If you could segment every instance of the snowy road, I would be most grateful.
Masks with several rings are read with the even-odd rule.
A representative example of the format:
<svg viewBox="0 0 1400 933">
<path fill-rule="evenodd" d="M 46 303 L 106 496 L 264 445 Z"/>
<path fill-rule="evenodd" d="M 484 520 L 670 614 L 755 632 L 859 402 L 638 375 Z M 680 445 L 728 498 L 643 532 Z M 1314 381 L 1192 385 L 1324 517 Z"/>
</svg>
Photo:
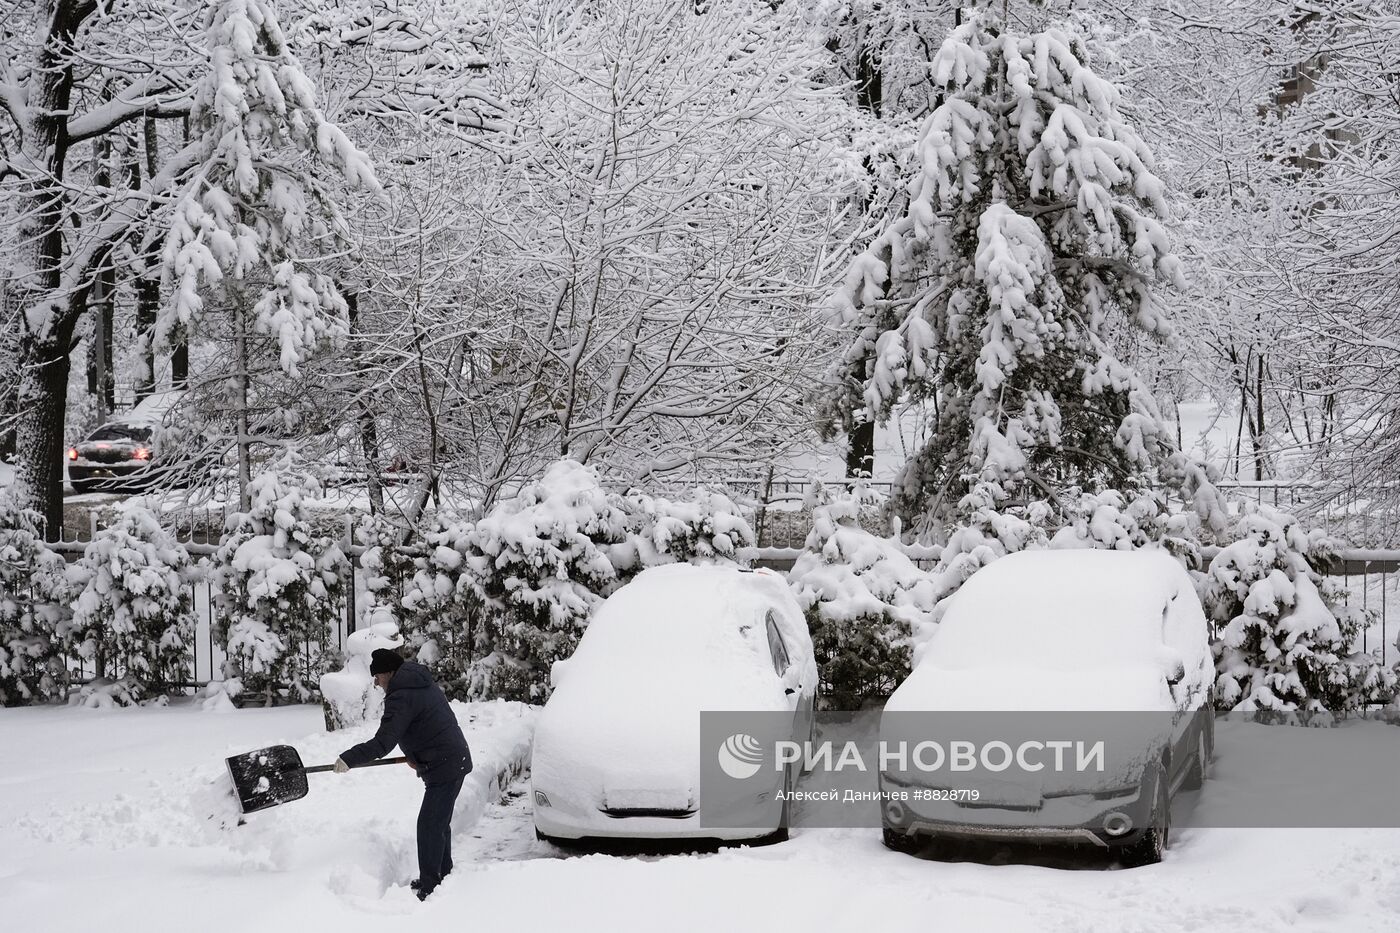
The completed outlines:
<svg viewBox="0 0 1400 933">
<path fill-rule="evenodd" d="M 804 830 L 786 844 L 694 854 L 626 855 L 566 851 L 534 840 L 525 786 L 517 784 L 473 826 L 460 828 L 454 841 L 458 869 L 427 904 L 419 904 L 403 885 L 413 874 L 413 820 L 418 800 L 417 784 L 405 768 L 381 768 L 346 776 L 316 775 L 308 798 L 252 817 L 246 826 L 223 830 L 209 819 L 222 756 L 282 741 L 295 743 L 309 762 L 327 757 L 345 741 L 320 731 L 319 708 L 290 708 L 213 714 L 186 709 L 97 711 L 60 709 L 0 710 L 0 892 L 7 927 L 42 931 L 309 929 L 344 931 L 422 928 L 449 930 L 883 930 L 1241 933 L 1282 930 L 1391 933 L 1400 928 L 1400 830 L 1184 830 L 1161 866 L 1129 871 L 922 860 L 887 851 L 874 830 Z M 467 730 L 483 753 L 497 733 L 488 718 Z"/>
</svg>

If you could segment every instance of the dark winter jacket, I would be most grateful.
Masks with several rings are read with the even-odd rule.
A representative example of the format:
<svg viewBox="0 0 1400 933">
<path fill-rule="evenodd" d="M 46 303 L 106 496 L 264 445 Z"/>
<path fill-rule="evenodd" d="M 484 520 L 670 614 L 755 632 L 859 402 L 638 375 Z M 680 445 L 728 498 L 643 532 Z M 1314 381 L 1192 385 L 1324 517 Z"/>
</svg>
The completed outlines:
<svg viewBox="0 0 1400 933">
<path fill-rule="evenodd" d="M 416 662 L 406 661 L 387 683 L 384 710 L 378 731 L 374 737 L 343 752 L 340 757 L 351 768 L 385 756 L 397 745 L 416 767 L 418 775 L 428 784 L 447 783 L 472 770 L 470 753 L 464 736 L 443 692 L 433 681 L 426 667 Z"/>
</svg>

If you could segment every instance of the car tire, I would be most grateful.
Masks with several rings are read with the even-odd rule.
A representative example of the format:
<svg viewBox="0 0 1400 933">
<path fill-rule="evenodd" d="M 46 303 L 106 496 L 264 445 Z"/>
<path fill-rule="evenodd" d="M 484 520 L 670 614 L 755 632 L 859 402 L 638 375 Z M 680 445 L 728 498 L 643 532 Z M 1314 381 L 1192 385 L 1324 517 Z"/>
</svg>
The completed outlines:
<svg viewBox="0 0 1400 933">
<path fill-rule="evenodd" d="M 1119 860 L 1125 867 L 1134 868 L 1160 863 L 1169 844 L 1170 834 L 1170 803 L 1165 772 L 1161 771 L 1155 777 L 1155 798 L 1148 827 L 1136 841 L 1123 847 L 1119 853 Z"/>
</svg>

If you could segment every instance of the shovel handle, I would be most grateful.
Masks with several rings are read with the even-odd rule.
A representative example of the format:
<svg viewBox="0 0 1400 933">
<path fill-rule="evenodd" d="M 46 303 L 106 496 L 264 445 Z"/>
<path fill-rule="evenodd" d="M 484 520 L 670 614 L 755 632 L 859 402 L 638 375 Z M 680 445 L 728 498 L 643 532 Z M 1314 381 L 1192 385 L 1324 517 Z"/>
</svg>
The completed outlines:
<svg viewBox="0 0 1400 933">
<path fill-rule="evenodd" d="M 388 758 L 371 761 L 361 765 L 351 766 L 357 768 L 388 765 L 406 763 L 409 759 L 403 755 L 399 757 Z M 334 768 L 334 764 L 314 766 L 304 768 L 304 773 L 311 773 L 332 771 Z"/>
</svg>

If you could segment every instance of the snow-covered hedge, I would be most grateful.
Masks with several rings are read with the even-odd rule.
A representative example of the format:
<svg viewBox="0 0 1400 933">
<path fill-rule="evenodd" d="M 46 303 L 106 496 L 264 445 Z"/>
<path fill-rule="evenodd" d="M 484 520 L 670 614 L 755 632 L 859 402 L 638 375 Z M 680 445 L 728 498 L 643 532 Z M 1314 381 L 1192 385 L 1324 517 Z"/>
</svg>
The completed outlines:
<svg viewBox="0 0 1400 933">
<path fill-rule="evenodd" d="M 345 556 L 334 539 L 313 534 L 305 501 L 322 495 L 320 486 L 309 473 L 284 463 L 255 477 L 250 484 L 251 510 L 230 514 L 213 565 L 219 615 L 216 635 L 223 641 L 228 658 L 225 675 L 250 690 L 271 692 L 275 685 L 286 686 L 298 699 L 310 699 L 324 669 L 323 655 L 329 642 L 330 626 L 342 594 Z"/>
<path fill-rule="evenodd" d="M 168 692 L 172 683 L 186 679 L 195 624 L 191 589 L 194 568 L 187 552 L 144 505 L 132 501 L 119 510 L 116 522 L 98 532 L 68 573 L 76 594 L 72 624 L 76 654 L 93 663 L 98 676 L 119 678 L 107 695 L 117 702 L 130 703 Z"/>
<path fill-rule="evenodd" d="M 833 709 L 856 709 L 868 701 L 887 697 L 909 673 L 913 632 L 930 625 L 935 596 L 933 580 L 910 560 L 897 540 L 875 536 L 859 526 L 860 494 L 830 496 L 818 491 L 813 506 L 813 528 L 787 579 L 807 618 L 821 671 L 823 702 Z"/>
<path fill-rule="evenodd" d="M 756 539 L 746 518 L 728 496 L 702 487 L 683 500 L 654 497 L 635 492 L 624 496 L 607 490 L 594 469 L 567 458 L 552 464 L 541 478 L 497 505 L 476 522 L 450 522 L 427 534 L 395 615 L 411 650 L 432 667 L 449 695 L 463 699 L 499 698 L 538 701 L 548 693 L 548 671 L 553 661 L 571 654 L 595 605 L 645 567 L 680 561 L 732 561 Z"/>
<path fill-rule="evenodd" d="M 39 513 L 17 507 L 7 490 L 0 490 L 0 704 L 16 705 L 57 696 L 65 690 L 67 675 L 59 656 L 61 643 L 67 632 L 67 586 L 62 558 L 44 546 Z"/>
</svg>

